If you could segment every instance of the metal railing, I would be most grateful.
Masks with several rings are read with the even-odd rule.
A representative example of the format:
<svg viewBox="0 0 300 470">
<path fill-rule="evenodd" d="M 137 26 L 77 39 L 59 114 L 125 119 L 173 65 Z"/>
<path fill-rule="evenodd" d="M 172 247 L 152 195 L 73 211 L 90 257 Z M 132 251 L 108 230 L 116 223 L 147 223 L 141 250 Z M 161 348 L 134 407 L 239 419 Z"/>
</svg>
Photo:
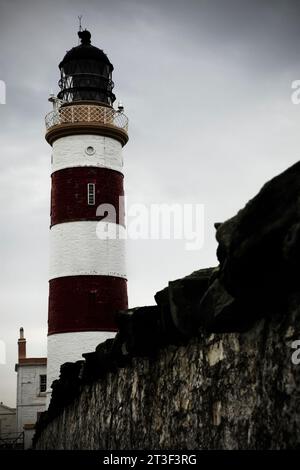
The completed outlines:
<svg viewBox="0 0 300 470">
<path fill-rule="evenodd" d="M 63 106 L 56 110 L 54 110 L 48 113 L 45 118 L 46 128 L 47 132 L 51 128 L 58 125 L 72 123 L 99 123 L 116 127 L 128 132 L 128 119 L 125 114 L 112 108 L 96 105 L 71 105 L 69 106 Z"/>
<path fill-rule="evenodd" d="M 7 449 L 24 449 L 24 432 L 20 432 L 22 433 L 8 433 L 0 435 L 0 450 Z"/>
</svg>

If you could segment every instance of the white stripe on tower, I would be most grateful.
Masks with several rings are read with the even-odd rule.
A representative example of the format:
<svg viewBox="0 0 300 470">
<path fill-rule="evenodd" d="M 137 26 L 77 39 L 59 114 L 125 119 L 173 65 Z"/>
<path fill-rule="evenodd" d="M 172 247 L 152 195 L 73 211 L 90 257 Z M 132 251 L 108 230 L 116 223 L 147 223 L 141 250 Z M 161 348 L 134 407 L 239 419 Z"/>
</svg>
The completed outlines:
<svg viewBox="0 0 300 470">
<path fill-rule="evenodd" d="M 80 332 L 64 333 L 49 335 L 47 345 L 48 357 L 52 358 L 47 367 L 47 376 L 48 384 L 51 384 L 59 377 L 60 367 L 63 363 L 70 362 L 75 362 L 78 360 L 82 360 L 82 353 L 87 352 L 94 351 L 97 345 L 102 342 L 115 336 L 115 332 L 87 331 Z M 47 389 L 47 396 L 48 406 L 51 396 L 51 390 Z"/>
<path fill-rule="evenodd" d="M 123 173 L 123 168 L 122 147 L 121 143 L 114 139 L 109 137 L 98 135 L 86 135 L 84 139 L 82 135 L 72 135 L 58 139 L 53 143 L 52 164 L 52 172 L 63 169 L 73 167 L 83 167 L 87 166 L 94 167 L 100 167 L 114 170 Z M 90 146 L 93 150 L 90 155 L 87 150 Z"/>
<path fill-rule="evenodd" d="M 77 222 L 68 222 L 55 225 L 51 228 L 50 235 L 50 279 L 68 276 L 91 275 L 114 276 L 126 279 L 124 234 L 121 239 L 120 233 L 125 233 L 125 228 L 121 226 L 116 227 L 118 239 L 99 239 L 96 232 L 98 223 L 107 226 L 107 230 L 111 231 L 116 224 L 93 221 L 79 221 Z"/>
</svg>

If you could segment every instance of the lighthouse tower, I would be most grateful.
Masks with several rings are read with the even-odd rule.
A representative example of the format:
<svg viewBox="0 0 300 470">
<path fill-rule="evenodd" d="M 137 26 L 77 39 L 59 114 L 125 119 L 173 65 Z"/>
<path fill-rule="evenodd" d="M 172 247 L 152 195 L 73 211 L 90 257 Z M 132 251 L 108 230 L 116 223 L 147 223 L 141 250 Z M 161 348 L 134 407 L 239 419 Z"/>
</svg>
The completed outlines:
<svg viewBox="0 0 300 470">
<path fill-rule="evenodd" d="M 121 105 L 117 110 L 112 107 L 115 100 L 112 77 L 113 66 L 104 52 L 91 44 L 91 33 L 82 30 L 77 33 L 82 43 L 68 51 L 59 65 L 61 76 L 59 83 L 60 91 L 57 96 L 51 95 L 49 99 L 53 104 L 53 111 L 46 115 L 46 140 L 52 146 L 51 173 L 52 184 L 51 189 L 50 267 L 48 330 L 47 394 L 49 403 L 52 382 L 59 377 L 60 367 L 63 363 L 81 359 L 83 352 L 93 351 L 98 344 L 114 336 L 116 330 L 115 313 L 127 308 L 127 291 L 125 263 L 124 237 L 99 237 L 99 226 L 108 232 L 115 227 L 117 233 L 124 229 L 124 211 L 122 206 L 123 186 L 123 171 L 122 148 L 128 141 L 128 120 Z M 103 204 L 115 207 L 115 218 L 108 219 L 106 210 L 100 210 Z"/>
</svg>

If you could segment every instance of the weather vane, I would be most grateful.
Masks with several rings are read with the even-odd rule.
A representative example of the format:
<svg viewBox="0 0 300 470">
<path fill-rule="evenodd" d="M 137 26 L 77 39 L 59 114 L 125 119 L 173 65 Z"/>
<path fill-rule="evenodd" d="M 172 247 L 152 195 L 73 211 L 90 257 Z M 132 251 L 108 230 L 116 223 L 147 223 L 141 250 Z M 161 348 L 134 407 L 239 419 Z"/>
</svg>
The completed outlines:
<svg viewBox="0 0 300 470">
<path fill-rule="evenodd" d="M 83 15 L 79 15 L 78 17 L 79 23 L 79 31 L 82 31 L 82 23 L 81 22 Z"/>
</svg>

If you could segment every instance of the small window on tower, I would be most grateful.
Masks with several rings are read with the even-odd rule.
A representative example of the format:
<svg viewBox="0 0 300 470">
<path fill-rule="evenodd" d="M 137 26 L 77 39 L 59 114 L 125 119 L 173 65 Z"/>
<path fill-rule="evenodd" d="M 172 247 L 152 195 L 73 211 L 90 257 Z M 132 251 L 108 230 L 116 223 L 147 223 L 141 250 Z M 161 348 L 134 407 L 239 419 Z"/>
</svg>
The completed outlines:
<svg viewBox="0 0 300 470">
<path fill-rule="evenodd" d="M 95 205 L 95 184 L 93 183 L 88 183 L 87 188 L 88 195 L 87 193 L 88 199 L 88 205 Z"/>
<path fill-rule="evenodd" d="M 94 147 L 90 146 L 88 146 L 85 151 L 87 155 L 88 155 L 90 156 L 95 154 L 95 150 Z"/>
<path fill-rule="evenodd" d="M 46 379 L 46 375 L 40 375 L 40 393 L 42 393 L 46 392 L 46 384 L 47 380 Z"/>
</svg>

